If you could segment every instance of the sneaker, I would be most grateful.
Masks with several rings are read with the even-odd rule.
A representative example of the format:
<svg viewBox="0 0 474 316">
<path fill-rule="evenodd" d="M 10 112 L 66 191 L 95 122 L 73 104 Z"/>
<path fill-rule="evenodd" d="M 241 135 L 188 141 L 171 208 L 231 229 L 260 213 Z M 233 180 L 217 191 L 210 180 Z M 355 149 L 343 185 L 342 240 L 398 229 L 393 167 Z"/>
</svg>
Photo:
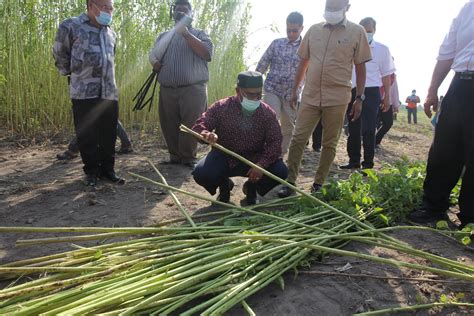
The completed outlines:
<svg viewBox="0 0 474 316">
<path fill-rule="evenodd" d="M 62 153 L 56 155 L 58 156 L 56 156 L 58 160 L 70 160 L 76 158 L 78 155 L 78 153 L 72 151 L 68 149 Z"/>
<path fill-rule="evenodd" d="M 313 193 L 317 192 L 321 189 L 322 185 L 321 184 L 313 183 L 311 187 L 310 192 Z"/>
<path fill-rule="evenodd" d="M 278 192 L 278 197 L 283 198 L 285 198 L 295 194 L 295 191 L 292 189 L 286 186 L 283 186 Z M 288 182 L 293 185 L 295 184 L 290 182 Z"/>
<path fill-rule="evenodd" d="M 216 200 L 225 203 L 229 203 L 230 199 L 230 193 L 232 190 L 234 186 L 234 182 L 230 179 L 229 178 L 227 184 L 221 184 L 219 187 L 219 194 Z"/>
<path fill-rule="evenodd" d="M 340 164 L 339 168 L 344 170 L 353 169 L 360 169 L 361 167 L 362 166 L 358 163 L 347 163 L 349 164 L 341 165 Z"/>
<path fill-rule="evenodd" d="M 449 221 L 449 218 L 446 212 L 437 212 L 431 211 L 424 209 L 419 209 L 414 211 L 408 215 L 409 220 L 410 220 L 416 223 L 420 223 L 420 224 L 433 222 L 442 220 L 446 220 Z"/>
</svg>

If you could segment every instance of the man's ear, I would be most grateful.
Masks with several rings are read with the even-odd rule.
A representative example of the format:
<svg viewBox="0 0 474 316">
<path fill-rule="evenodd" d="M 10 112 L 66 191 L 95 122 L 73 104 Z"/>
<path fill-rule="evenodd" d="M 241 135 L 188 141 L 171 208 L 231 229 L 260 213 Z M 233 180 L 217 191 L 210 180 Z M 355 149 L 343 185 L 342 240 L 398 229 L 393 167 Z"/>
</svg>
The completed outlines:
<svg viewBox="0 0 474 316">
<path fill-rule="evenodd" d="M 349 11 L 349 10 L 351 6 L 351 4 L 348 4 L 347 7 L 346 12 Z"/>
</svg>

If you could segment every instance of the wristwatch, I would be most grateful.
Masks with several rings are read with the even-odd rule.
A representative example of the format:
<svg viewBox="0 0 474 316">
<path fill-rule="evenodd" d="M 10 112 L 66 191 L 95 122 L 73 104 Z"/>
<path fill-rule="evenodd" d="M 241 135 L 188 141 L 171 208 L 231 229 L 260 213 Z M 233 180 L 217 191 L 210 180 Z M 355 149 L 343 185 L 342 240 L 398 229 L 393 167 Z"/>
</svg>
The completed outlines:
<svg viewBox="0 0 474 316">
<path fill-rule="evenodd" d="M 357 99 L 363 102 L 365 99 L 365 95 L 363 94 L 361 95 L 357 95 L 355 99 Z"/>
</svg>

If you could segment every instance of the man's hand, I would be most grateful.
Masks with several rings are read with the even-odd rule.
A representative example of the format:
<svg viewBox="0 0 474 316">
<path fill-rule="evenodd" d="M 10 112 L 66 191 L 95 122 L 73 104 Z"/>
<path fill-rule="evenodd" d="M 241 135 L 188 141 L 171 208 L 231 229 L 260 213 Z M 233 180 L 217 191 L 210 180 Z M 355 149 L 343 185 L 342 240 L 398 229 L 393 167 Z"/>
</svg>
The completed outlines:
<svg viewBox="0 0 474 316">
<path fill-rule="evenodd" d="M 178 22 L 176 26 L 176 31 L 177 33 L 182 35 L 185 36 L 189 34 L 190 34 L 188 28 L 184 23 L 180 23 Z"/>
<path fill-rule="evenodd" d="M 297 99 L 297 92 L 293 90 L 292 91 L 289 103 L 290 103 L 290 105 L 293 110 L 296 110 L 296 105 L 298 100 Z"/>
<path fill-rule="evenodd" d="M 263 173 L 257 169 L 256 168 L 252 168 L 248 171 L 247 175 L 250 182 L 255 183 L 259 181 L 262 177 Z"/>
<path fill-rule="evenodd" d="M 201 132 L 201 136 L 210 144 L 215 144 L 217 142 L 218 138 L 217 134 L 210 132 L 206 130 L 205 130 Z"/>
<path fill-rule="evenodd" d="M 385 112 L 389 111 L 389 110 L 391 106 L 388 98 L 384 98 L 383 100 L 382 107 L 382 111 Z"/>
<path fill-rule="evenodd" d="M 161 69 L 162 65 L 160 62 L 156 62 L 153 66 L 153 71 L 157 73 L 159 73 Z"/>
<path fill-rule="evenodd" d="M 436 113 L 438 109 L 438 96 L 436 91 L 428 91 L 428 94 L 424 104 L 424 111 L 426 115 L 430 118 L 432 117 L 431 106 L 434 112 Z"/>
<path fill-rule="evenodd" d="M 354 99 L 356 100 L 353 102 L 351 110 L 349 114 L 350 117 L 352 122 L 356 121 L 360 116 L 362 109 L 362 101 L 358 99 Z"/>
</svg>

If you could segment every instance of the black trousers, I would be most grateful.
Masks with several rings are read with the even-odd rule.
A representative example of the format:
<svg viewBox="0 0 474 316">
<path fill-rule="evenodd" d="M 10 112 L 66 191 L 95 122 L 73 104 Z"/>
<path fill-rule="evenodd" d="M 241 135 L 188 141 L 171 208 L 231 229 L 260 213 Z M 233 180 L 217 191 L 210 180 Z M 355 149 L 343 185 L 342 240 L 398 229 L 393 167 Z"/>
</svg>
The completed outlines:
<svg viewBox="0 0 474 316">
<path fill-rule="evenodd" d="M 390 130 L 393 125 L 394 118 L 393 113 L 393 106 L 390 106 L 390 108 L 387 112 L 383 112 L 383 108 L 379 108 L 377 121 L 378 121 L 377 125 L 376 140 L 376 145 L 379 145 L 382 141 L 382 140 L 386 133 Z"/>
<path fill-rule="evenodd" d="M 429 152 L 426 178 L 424 184 L 423 206 L 428 210 L 442 212 L 449 208 L 449 199 L 451 191 L 460 179 L 463 168 L 465 167 L 459 200 L 460 213 L 458 217 L 462 223 L 474 223 L 474 102 L 474 79 L 461 79 L 457 73 L 453 79 L 443 101 L 443 105 L 435 131 L 434 139 Z"/>
<path fill-rule="evenodd" d="M 315 150 L 321 149 L 322 145 L 322 135 L 323 129 L 321 119 L 318 124 L 314 130 L 312 136 L 312 148 Z"/>
<path fill-rule="evenodd" d="M 241 176 L 245 177 L 250 169 L 249 166 L 239 161 L 235 167 L 231 168 L 229 166 L 229 156 L 218 150 L 211 150 L 208 155 L 201 159 L 197 164 L 192 173 L 195 181 L 206 189 L 211 195 L 215 194 L 217 189 L 220 185 L 228 182 L 229 177 Z M 264 175 L 255 185 L 257 192 L 262 196 L 269 192 L 269 191 L 280 183 Z M 279 159 L 265 169 L 279 178 L 286 179 L 288 174 L 288 170 L 282 159 Z"/>
<path fill-rule="evenodd" d="M 369 87 L 364 90 L 365 98 L 363 102 L 361 116 L 356 121 L 352 122 L 349 116 L 356 94 L 356 88 L 352 89 L 352 97 L 347 111 L 349 136 L 347 142 L 347 151 L 349 158 L 349 163 L 354 164 L 360 164 L 361 156 L 361 143 L 363 143 L 364 153 L 364 159 L 362 163 L 363 167 L 368 168 L 374 167 L 375 137 L 377 117 L 378 110 L 381 102 L 381 98 L 380 89 L 377 87 Z"/>
<path fill-rule="evenodd" d="M 118 120 L 117 125 L 117 137 L 120 139 L 121 143 L 121 147 L 129 147 L 131 146 L 131 142 L 129 137 L 124 128 L 120 120 Z M 68 145 L 68 150 L 74 152 L 79 152 L 79 147 L 77 139 L 77 136 L 74 136 L 71 140 Z"/>
<path fill-rule="evenodd" d="M 118 109 L 118 101 L 101 99 L 72 99 L 75 129 L 82 160 L 84 165 L 83 169 L 86 174 L 97 174 L 101 171 L 113 171 L 115 159 L 115 145 L 117 133 Z"/>
</svg>

